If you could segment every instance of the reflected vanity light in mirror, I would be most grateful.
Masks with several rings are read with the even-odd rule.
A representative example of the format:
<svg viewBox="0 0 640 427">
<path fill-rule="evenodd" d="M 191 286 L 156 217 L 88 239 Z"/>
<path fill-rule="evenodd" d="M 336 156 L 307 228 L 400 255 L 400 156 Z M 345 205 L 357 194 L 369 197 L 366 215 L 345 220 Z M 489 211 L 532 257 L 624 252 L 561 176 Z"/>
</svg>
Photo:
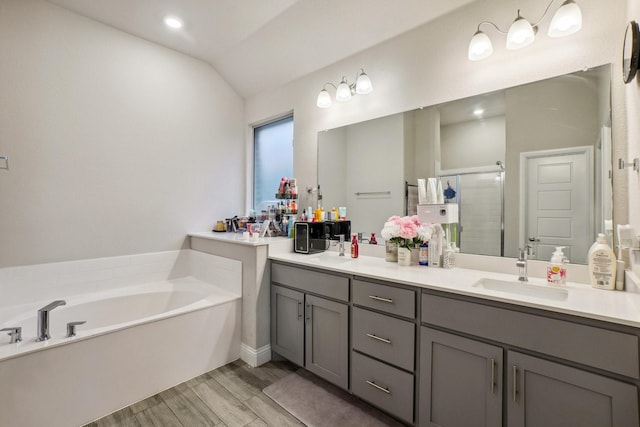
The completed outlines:
<svg viewBox="0 0 640 427">
<path fill-rule="evenodd" d="M 318 183 L 322 188 L 325 207 L 348 206 L 353 232 L 378 233 L 389 216 L 412 214 L 406 208 L 412 197 L 404 183 L 415 184 L 417 178 L 440 177 L 444 188 L 452 188 L 460 210 L 460 228 L 457 237 L 461 252 L 470 254 L 517 257 L 517 248 L 530 245 L 530 258 L 548 261 L 555 246 L 573 246 L 565 242 L 575 237 L 561 234 L 574 230 L 584 237 L 584 242 L 576 243 L 568 256 L 572 263 L 585 263 L 588 248 L 597 232 L 606 231 L 606 225 L 612 218 L 612 189 L 608 171 L 612 170 L 610 96 L 611 65 L 602 66 L 502 90 L 403 112 L 318 133 Z M 571 176 L 563 165 L 568 161 L 581 161 L 584 178 L 574 180 L 582 198 L 582 207 L 574 212 L 565 209 L 579 200 L 564 195 L 576 190 L 547 180 Z M 544 171 L 545 188 L 533 188 L 538 176 L 528 173 L 534 169 Z M 361 191 L 390 191 L 385 196 L 363 197 Z M 548 231 L 553 231 L 561 241 L 556 244 L 549 239 Z M 530 212 L 525 210 L 536 205 L 545 209 Z M 543 194 L 540 198 L 528 195 Z"/>
<path fill-rule="evenodd" d="M 164 22 L 166 26 L 172 29 L 181 29 L 184 25 L 183 21 L 179 18 L 175 16 L 167 16 L 164 18 Z"/>
<path fill-rule="evenodd" d="M 520 15 L 520 10 L 517 11 L 517 16 L 507 31 L 503 31 L 498 25 L 490 21 L 483 21 L 478 24 L 477 29 L 470 42 L 468 50 L 468 59 L 472 61 L 478 61 L 489 57 L 493 52 L 493 48 L 492 43 L 488 35 L 481 30 L 481 25 L 486 24 L 495 28 L 499 33 L 507 35 L 506 44 L 507 49 L 512 50 L 520 49 L 529 45 L 534 42 L 538 27 L 547 14 L 555 0 L 551 0 L 540 19 L 533 24 Z M 552 19 L 547 33 L 549 37 L 555 38 L 567 36 L 578 32 L 582 27 L 582 14 L 580 9 L 574 0 L 565 0 L 555 13 Z"/>
</svg>

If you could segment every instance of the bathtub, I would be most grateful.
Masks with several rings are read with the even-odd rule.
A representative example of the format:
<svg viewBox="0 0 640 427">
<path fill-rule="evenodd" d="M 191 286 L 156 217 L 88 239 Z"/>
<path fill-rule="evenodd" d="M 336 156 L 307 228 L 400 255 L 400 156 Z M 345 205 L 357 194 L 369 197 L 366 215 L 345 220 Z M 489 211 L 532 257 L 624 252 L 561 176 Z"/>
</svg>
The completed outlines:
<svg viewBox="0 0 640 427">
<path fill-rule="evenodd" d="M 85 424 L 236 359 L 240 356 L 241 302 L 241 262 L 189 250 L 4 269 L 0 269 L 0 328 L 22 326 L 22 343 L 10 344 L 8 335 L 0 334 L 0 426 L 72 426 Z M 50 340 L 36 343 L 36 311 L 55 299 L 63 299 L 67 304 L 50 311 Z M 76 337 L 66 338 L 66 324 L 73 321 L 87 321 L 76 328 Z"/>
</svg>

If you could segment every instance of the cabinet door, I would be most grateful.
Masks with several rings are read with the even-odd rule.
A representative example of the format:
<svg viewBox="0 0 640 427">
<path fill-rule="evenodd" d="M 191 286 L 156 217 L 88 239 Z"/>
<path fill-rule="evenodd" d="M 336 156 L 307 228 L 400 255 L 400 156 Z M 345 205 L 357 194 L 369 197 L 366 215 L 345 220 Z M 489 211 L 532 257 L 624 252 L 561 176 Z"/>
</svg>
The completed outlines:
<svg viewBox="0 0 640 427">
<path fill-rule="evenodd" d="M 348 389 L 348 305 L 331 301 L 319 297 L 306 295 L 306 345 L 305 368 L 319 376 L 343 388 Z"/>
<path fill-rule="evenodd" d="M 639 421 L 637 388 L 632 385 L 574 368 L 515 352 L 509 351 L 508 356 L 508 399 L 507 410 L 509 427 L 564 427 L 569 426 L 592 427 L 638 427 Z"/>
<path fill-rule="evenodd" d="M 304 293 L 273 285 L 271 287 L 271 342 L 272 350 L 287 359 L 301 366 L 304 364 L 304 321 L 303 317 L 304 311 Z"/>
<path fill-rule="evenodd" d="M 428 328 L 423 326 L 421 332 L 420 388 L 419 425 L 423 427 L 454 427 L 458 426 L 473 427 L 502 426 L 502 385 L 503 353 L 502 348 Z"/>
</svg>

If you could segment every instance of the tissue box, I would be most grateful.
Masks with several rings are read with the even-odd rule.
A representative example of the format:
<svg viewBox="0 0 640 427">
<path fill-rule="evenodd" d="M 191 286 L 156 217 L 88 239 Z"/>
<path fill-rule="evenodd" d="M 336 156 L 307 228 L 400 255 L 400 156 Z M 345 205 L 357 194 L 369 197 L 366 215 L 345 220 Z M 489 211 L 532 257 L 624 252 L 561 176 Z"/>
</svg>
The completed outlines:
<svg viewBox="0 0 640 427">
<path fill-rule="evenodd" d="M 425 204 L 417 206 L 417 212 L 420 223 L 434 223 L 447 224 L 458 223 L 458 204 L 452 203 L 448 203 L 446 204 Z"/>
</svg>

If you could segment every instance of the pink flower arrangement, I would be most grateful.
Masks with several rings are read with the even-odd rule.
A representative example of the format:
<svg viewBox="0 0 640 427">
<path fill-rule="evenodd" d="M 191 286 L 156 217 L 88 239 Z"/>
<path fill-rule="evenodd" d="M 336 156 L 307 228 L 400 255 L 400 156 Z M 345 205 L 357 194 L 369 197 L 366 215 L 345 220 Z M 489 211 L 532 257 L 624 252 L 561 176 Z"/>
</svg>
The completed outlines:
<svg viewBox="0 0 640 427">
<path fill-rule="evenodd" d="M 381 236 L 386 240 L 397 243 L 400 247 L 404 247 L 409 249 L 413 248 L 416 244 L 420 244 L 429 240 L 433 234 L 434 228 L 438 224 L 421 224 L 417 215 L 403 217 L 395 216 L 390 217 L 385 224 L 381 232 Z"/>
</svg>

